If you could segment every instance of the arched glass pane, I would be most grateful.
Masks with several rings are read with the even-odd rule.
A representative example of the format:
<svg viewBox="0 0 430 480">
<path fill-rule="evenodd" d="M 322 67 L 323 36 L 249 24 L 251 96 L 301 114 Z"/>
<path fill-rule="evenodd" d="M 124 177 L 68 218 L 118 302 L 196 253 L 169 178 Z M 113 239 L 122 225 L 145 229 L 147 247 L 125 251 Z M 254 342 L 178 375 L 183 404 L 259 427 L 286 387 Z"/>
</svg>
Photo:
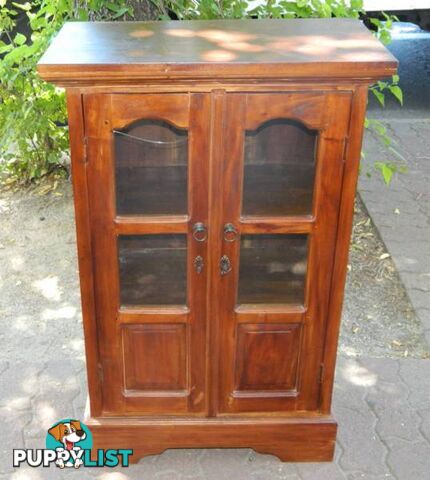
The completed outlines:
<svg viewBox="0 0 430 480">
<path fill-rule="evenodd" d="M 166 122 L 155 120 L 142 120 L 123 130 L 114 130 L 116 186 L 116 201 L 117 215 L 158 215 L 187 214 L 187 175 L 188 153 L 188 138 L 187 131 L 176 128 Z"/>
<path fill-rule="evenodd" d="M 315 156 L 317 132 L 308 129 L 299 122 L 286 119 L 277 119 L 265 123 L 255 130 L 246 132 L 245 137 L 244 182 L 243 191 L 242 214 L 264 216 L 302 215 L 311 213 L 315 172 Z"/>
</svg>

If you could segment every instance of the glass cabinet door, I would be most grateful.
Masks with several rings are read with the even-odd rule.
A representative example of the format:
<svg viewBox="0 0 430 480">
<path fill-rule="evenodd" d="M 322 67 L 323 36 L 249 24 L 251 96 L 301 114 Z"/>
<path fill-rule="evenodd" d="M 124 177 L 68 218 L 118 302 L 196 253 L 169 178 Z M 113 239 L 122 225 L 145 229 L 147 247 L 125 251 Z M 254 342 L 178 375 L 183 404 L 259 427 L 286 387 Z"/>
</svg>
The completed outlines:
<svg viewBox="0 0 430 480">
<path fill-rule="evenodd" d="M 225 413 L 301 410 L 316 410 L 318 403 L 318 375 L 324 336 L 323 332 L 331 274 L 337 217 L 335 206 L 340 192 L 343 165 L 342 160 L 345 132 L 338 130 L 336 115 L 328 117 L 327 112 L 333 101 L 349 109 L 349 97 L 320 93 L 298 94 L 232 94 L 228 96 L 225 121 L 229 126 L 225 147 L 228 153 L 224 156 L 223 223 L 218 227 L 223 230 L 221 280 L 221 348 L 223 352 L 220 359 L 222 384 L 219 394 L 220 410 Z"/>
<path fill-rule="evenodd" d="M 197 178 L 203 177 L 206 167 L 201 158 L 208 158 L 209 96 L 204 94 L 137 94 L 117 95 L 87 95 L 85 104 L 88 121 L 89 175 L 91 188 L 91 204 L 95 257 L 95 288 L 103 361 L 105 414 L 141 415 L 156 414 L 186 415 L 204 412 L 206 408 L 204 368 L 206 315 L 204 302 L 207 278 L 207 243 L 208 221 L 206 185 L 200 190 L 191 186 Z"/>
</svg>

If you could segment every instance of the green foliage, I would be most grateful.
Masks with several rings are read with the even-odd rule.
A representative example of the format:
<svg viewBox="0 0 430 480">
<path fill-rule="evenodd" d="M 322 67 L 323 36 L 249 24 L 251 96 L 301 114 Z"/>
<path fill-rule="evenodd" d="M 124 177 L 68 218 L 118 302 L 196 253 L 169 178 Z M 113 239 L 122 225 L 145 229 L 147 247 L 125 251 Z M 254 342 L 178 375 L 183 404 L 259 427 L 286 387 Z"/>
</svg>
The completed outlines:
<svg viewBox="0 0 430 480">
<path fill-rule="evenodd" d="M 0 0 L 0 53 L 3 57 L 0 64 L 0 171 L 23 182 L 29 182 L 57 170 L 66 171 L 68 143 L 64 91 L 42 81 L 36 73 L 36 64 L 55 34 L 67 20 L 113 20 L 133 17 L 132 0 L 34 0 L 21 4 Z M 160 19 L 176 18 L 180 20 L 188 19 L 247 18 L 281 18 L 338 17 L 359 18 L 363 12 L 363 0 L 269 0 L 256 6 L 254 1 L 236 0 L 149 0 Z M 394 76 L 391 82 L 379 82 L 370 89 L 381 104 L 385 105 L 385 94 L 389 92 L 403 103 L 402 92 L 398 84 L 398 76 Z M 394 17 L 385 15 L 383 20 L 371 19 L 377 35 L 385 44 L 391 40 L 390 31 Z M 376 133 L 384 144 L 398 156 L 382 124 L 374 120 L 366 120 L 366 127 Z M 13 34 L 19 8 L 25 12 L 30 22 L 31 34 L 27 39 L 22 33 Z M 395 163 L 386 164 L 379 162 L 375 167 L 381 174 L 388 184 L 394 172 L 400 170 Z"/>
<path fill-rule="evenodd" d="M 390 152 L 393 156 L 393 161 L 387 162 L 377 161 L 374 165 L 375 170 L 380 172 L 385 183 L 389 185 L 394 174 L 398 172 L 403 173 L 407 170 L 406 165 L 406 161 L 394 147 L 391 137 L 389 136 L 385 127 L 382 123 L 374 119 L 366 119 L 365 123 L 365 127 L 376 135 L 379 140 Z M 403 106 L 403 92 L 398 84 L 399 80 L 399 75 L 393 75 L 391 81 L 392 82 L 383 81 L 379 81 L 374 85 L 370 87 L 370 91 L 376 98 L 383 108 L 385 105 L 385 93 L 390 92 Z"/>
<path fill-rule="evenodd" d="M 42 81 L 36 71 L 36 64 L 48 45 L 50 40 L 66 21 L 72 19 L 86 20 L 104 18 L 113 20 L 131 11 L 124 0 L 113 4 L 105 0 L 36 0 L 22 4 L 0 0 L 0 53 L 3 57 L 0 64 L 0 172 L 24 182 L 37 179 L 56 170 L 66 171 L 65 163 L 67 159 L 68 141 L 68 133 L 66 127 L 66 112 L 64 94 L 62 90 Z M 23 10 L 27 15 L 31 32 L 28 38 L 20 33 L 13 34 L 18 10 Z"/>
<path fill-rule="evenodd" d="M 354 0 L 350 2 L 343 0 L 300 0 L 290 1 L 282 0 L 278 1 L 270 0 L 254 7 L 252 1 L 236 0 L 173 0 L 169 1 L 159 0 L 151 0 L 159 13 L 160 19 L 168 19 L 173 15 L 180 20 L 187 19 L 245 18 L 281 18 L 338 17 L 358 18 L 363 6 L 362 0 Z"/>
</svg>

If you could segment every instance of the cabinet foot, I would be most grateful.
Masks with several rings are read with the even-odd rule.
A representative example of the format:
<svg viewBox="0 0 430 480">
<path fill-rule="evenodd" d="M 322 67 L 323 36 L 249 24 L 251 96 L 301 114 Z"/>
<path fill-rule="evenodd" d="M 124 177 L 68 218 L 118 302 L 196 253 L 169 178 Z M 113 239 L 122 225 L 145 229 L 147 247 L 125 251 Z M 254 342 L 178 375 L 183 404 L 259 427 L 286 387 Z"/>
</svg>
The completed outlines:
<svg viewBox="0 0 430 480">
<path fill-rule="evenodd" d="M 93 435 L 94 449 L 133 449 L 133 454 L 130 458 L 130 463 L 135 463 L 145 456 L 159 454 L 169 448 L 252 448 L 258 453 L 275 455 L 283 462 L 307 462 L 332 461 L 334 453 L 337 425 L 332 416 L 319 416 L 308 418 L 263 419 L 247 418 L 165 419 L 148 419 L 133 417 L 128 418 L 120 417 L 87 418 L 86 423 Z"/>
</svg>

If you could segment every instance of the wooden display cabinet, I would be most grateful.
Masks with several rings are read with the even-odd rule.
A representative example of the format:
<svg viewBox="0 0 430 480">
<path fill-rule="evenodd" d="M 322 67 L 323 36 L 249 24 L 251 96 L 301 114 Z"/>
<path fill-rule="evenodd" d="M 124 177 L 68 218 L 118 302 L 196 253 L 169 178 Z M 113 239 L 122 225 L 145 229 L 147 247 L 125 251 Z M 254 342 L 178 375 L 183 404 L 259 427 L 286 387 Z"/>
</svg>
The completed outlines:
<svg viewBox="0 0 430 480">
<path fill-rule="evenodd" d="M 91 417 L 85 420 L 92 430 L 96 448 L 134 448 L 134 460 L 171 448 L 202 447 L 248 447 L 292 461 L 332 460 L 337 426 L 330 412 L 337 343 L 368 85 L 395 72 L 397 62 L 359 21 L 343 19 L 102 23 L 67 23 L 38 65 L 41 77 L 67 89 L 74 193 Z"/>
</svg>

